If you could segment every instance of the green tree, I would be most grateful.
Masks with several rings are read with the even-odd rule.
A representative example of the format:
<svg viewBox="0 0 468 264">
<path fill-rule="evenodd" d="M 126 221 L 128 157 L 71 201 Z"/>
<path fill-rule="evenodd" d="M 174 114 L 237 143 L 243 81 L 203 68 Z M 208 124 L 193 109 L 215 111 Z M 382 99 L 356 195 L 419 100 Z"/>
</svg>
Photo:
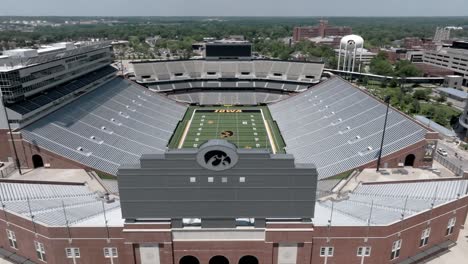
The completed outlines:
<svg viewBox="0 0 468 264">
<path fill-rule="evenodd" d="M 437 102 L 442 103 L 447 101 L 447 97 L 446 96 L 442 94 L 443 95 L 438 96 L 437 98 Z"/>
<path fill-rule="evenodd" d="M 448 113 L 445 111 L 436 111 L 434 115 L 434 116 L 433 120 L 437 123 L 444 126 L 447 126 L 449 123 L 448 117 Z"/>
<path fill-rule="evenodd" d="M 390 62 L 386 59 L 380 59 L 377 57 L 373 59 L 372 58 L 370 65 L 370 72 L 374 74 L 388 76 L 392 76 L 394 73 L 393 67 Z"/>
<path fill-rule="evenodd" d="M 415 77 L 422 76 L 422 72 L 413 64 L 410 61 L 406 60 L 400 60 L 402 61 L 398 61 L 395 66 L 395 73 L 397 76 L 404 77 Z"/>
<path fill-rule="evenodd" d="M 397 80 L 393 78 L 389 83 L 389 86 L 393 88 L 397 87 L 398 85 L 398 84 Z"/>
<path fill-rule="evenodd" d="M 413 95 L 414 98 L 418 100 L 423 100 L 427 101 L 429 98 L 428 93 L 423 90 L 416 90 Z"/>
<path fill-rule="evenodd" d="M 421 109 L 421 107 L 419 101 L 420 100 L 414 99 L 413 100 L 413 101 L 411 105 L 411 112 L 415 114 L 420 113 Z"/>
</svg>

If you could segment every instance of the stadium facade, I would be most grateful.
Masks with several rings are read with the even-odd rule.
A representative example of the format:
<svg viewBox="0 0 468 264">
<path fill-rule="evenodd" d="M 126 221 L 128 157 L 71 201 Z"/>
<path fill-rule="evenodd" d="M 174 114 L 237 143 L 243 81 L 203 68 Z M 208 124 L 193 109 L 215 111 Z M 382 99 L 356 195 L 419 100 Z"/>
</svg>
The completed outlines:
<svg viewBox="0 0 468 264">
<path fill-rule="evenodd" d="M 43 55 L 24 52 L 17 56 L 30 56 L 15 67 L 3 67 L 2 77 L 3 127 L 12 128 L 2 130 L 0 160 L 18 160 L 23 168 L 78 168 L 119 177 L 118 190 L 111 195 L 91 190 L 87 184 L 12 180 L 0 180 L 1 209 L 0 214 L 1 252 L 23 257 L 33 263 L 210 263 L 250 263 L 300 264 L 307 263 L 414 263 L 453 245 L 466 219 L 468 202 L 468 180 L 456 178 L 422 181 L 361 183 L 352 191 L 335 195 L 330 192 L 337 183 L 333 176 L 350 171 L 376 167 L 377 157 L 382 154 L 381 166 L 387 168 L 415 167 L 424 168 L 431 167 L 438 134 L 392 107 L 387 110 L 385 103 L 337 76 L 321 82 L 323 64 L 267 60 L 210 60 L 146 62 L 134 63 L 136 82 L 117 75 L 109 65 L 111 52 L 107 43 L 83 47 L 70 47 Z M 49 69 L 62 63 L 66 73 L 70 68 L 73 77 L 60 79 L 49 86 L 25 89 L 26 84 L 12 75 L 21 77 L 28 68 Z M 94 63 L 89 53 L 103 53 L 95 69 L 86 63 Z M 387 118 L 387 129 L 381 150 L 382 128 Z M 74 60 L 89 66 L 73 70 Z M 55 74 L 46 69 L 42 78 L 46 79 Z"/>
</svg>

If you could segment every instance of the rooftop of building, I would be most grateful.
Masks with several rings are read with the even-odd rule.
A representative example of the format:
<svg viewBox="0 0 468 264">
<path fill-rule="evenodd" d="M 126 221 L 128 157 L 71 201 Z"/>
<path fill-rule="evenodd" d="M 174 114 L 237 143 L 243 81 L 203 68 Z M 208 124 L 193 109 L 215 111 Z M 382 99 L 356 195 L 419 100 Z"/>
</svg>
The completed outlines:
<svg viewBox="0 0 468 264">
<path fill-rule="evenodd" d="M 88 42 L 70 43 L 65 42 L 61 43 L 57 43 L 44 46 L 38 49 L 26 48 L 20 48 L 11 50 L 3 51 L 3 57 L 0 58 L 0 72 L 6 72 L 19 69 L 26 68 L 31 66 L 38 65 L 64 58 L 69 57 L 110 46 L 110 42 Z"/>
<path fill-rule="evenodd" d="M 468 93 L 464 91 L 449 87 L 441 87 L 436 89 L 439 91 L 450 95 L 457 97 L 461 99 L 468 99 Z M 455 76 L 458 77 L 462 77 L 460 76 Z"/>
<path fill-rule="evenodd" d="M 386 226 L 467 196 L 468 192 L 468 180 L 459 178 L 442 178 L 426 170 L 402 169 L 382 170 L 389 173 L 377 173 L 372 169 L 365 170 L 350 179 L 341 191 L 344 195 L 327 197 L 316 202 L 315 216 L 312 223 L 317 226 L 365 226 Z M 40 169 L 18 179 L 0 180 L 0 197 L 6 211 L 30 220 L 32 214 L 36 222 L 43 225 L 55 227 L 62 227 L 68 225 L 72 227 L 106 227 L 106 220 L 109 227 L 123 227 L 124 223 L 121 213 L 119 198 L 111 195 L 108 203 L 102 192 L 94 190 L 83 175 L 79 170 L 54 170 Z M 33 178 L 38 175 L 51 176 L 48 182 L 42 181 L 40 177 L 30 181 L 23 180 Z"/>
</svg>

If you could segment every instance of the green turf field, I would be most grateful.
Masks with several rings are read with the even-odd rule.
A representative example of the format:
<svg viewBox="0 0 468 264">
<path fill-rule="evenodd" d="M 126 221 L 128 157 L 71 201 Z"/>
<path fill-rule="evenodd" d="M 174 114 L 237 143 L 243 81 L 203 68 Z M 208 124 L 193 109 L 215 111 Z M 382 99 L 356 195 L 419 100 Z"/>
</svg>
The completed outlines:
<svg viewBox="0 0 468 264">
<path fill-rule="evenodd" d="M 272 121 L 267 107 L 225 107 L 190 107 L 184 118 L 180 123 L 169 145 L 172 148 L 194 148 L 198 147 L 205 142 L 211 139 L 226 139 L 240 148 L 251 149 L 268 149 L 274 153 L 284 153 L 284 144 L 276 124 Z"/>
</svg>

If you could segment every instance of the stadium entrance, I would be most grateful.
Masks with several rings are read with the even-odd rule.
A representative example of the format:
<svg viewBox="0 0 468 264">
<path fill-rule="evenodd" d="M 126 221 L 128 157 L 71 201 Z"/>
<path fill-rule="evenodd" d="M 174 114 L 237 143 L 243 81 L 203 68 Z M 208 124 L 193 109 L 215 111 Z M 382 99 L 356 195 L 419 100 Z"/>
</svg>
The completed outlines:
<svg viewBox="0 0 468 264">
<path fill-rule="evenodd" d="M 180 259 L 179 264 L 200 264 L 199 260 L 196 257 L 192 256 L 184 256 L 184 257 Z"/>
<path fill-rule="evenodd" d="M 239 261 L 239 264 L 258 264 L 259 262 L 257 258 L 253 256 L 246 256 L 242 257 Z"/>
<path fill-rule="evenodd" d="M 44 166 L 43 160 L 41 156 L 39 155 L 34 155 L 32 156 L 33 166 L 35 168 L 39 168 Z"/>
<path fill-rule="evenodd" d="M 415 159 L 415 155 L 413 154 L 409 154 L 411 155 L 406 156 L 404 166 L 414 166 Z"/>
<path fill-rule="evenodd" d="M 209 264 L 229 264 L 229 262 L 227 258 L 223 256 L 215 256 L 210 259 Z"/>
</svg>

